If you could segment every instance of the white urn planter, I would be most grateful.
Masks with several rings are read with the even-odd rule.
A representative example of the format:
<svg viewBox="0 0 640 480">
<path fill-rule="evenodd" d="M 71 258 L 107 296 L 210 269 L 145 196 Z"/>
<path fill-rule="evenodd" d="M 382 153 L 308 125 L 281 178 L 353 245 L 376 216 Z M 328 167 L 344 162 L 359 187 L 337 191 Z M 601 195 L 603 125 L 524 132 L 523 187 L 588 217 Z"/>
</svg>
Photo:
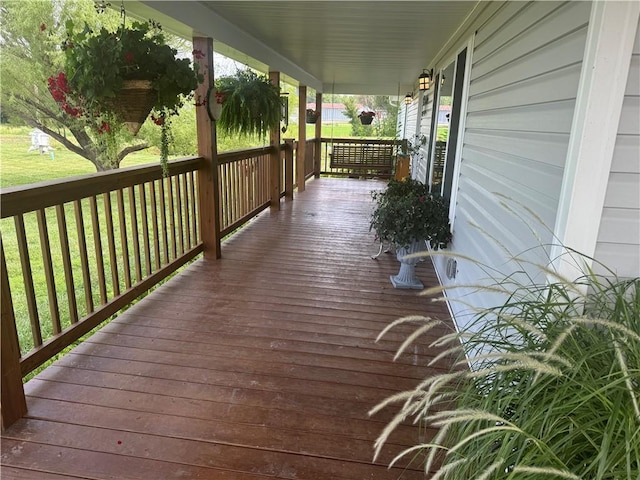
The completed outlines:
<svg viewBox="0 0 640 480">
<path fill-rule="evenodd" d="M 418 253 L 424 250 L 424 241 L 414 241 L 407 247 L 397 247 L 397 258 L 400 263 L 400 269 L 398 274 L 390 277 L 391 282 L 395 288 L 404 289 L 415 289 L 420 290 L 424 288 L 423 284 L 417 277 L 415 273 L 415 267 L 420 259 L 416 257 L 412 258 L 407 258 L 410 254 Z"/>
</svg>

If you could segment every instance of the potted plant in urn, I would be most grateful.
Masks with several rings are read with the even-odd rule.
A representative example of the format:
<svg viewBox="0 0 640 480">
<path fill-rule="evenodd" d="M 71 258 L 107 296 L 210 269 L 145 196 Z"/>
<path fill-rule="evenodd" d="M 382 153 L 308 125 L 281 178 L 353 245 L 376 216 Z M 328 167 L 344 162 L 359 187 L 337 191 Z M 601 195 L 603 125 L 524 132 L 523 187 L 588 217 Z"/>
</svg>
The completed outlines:
<svg viewBox="0 0 640 480">
<path fill-rule="evenodd" d="M 374 111 L 361 111 L 358 116 L 360 119 L 362 124 L 365 125 L 371 125 L 372 121 L 376 114 Z"/>
<path fill-rule="evenodd" d="M 177 50 L 167 44 L 158 24 L 151 22 L 133 22 L 129 27 L 123 22 L 114 32 L 103 28 L 95 32 L 86 25 L 78 32 L 71 20 L 66 23 L 67 37 L 62 46 L 65 56 L 64 71 L 48 79 L 48 87 L 53 97 L 67 114 L 97 126 L 98 133 L 107 135 L 124 126 L 135 136 L 152 109 L 154 123 L 163 126 L 163 146 L 168 144 L 168 116 L 174 114 L 192 94 L 203 77 L 189 58 L 179 58 Z M 161 157 L 166 168 L 166 154 L 161 147 Z"/>
<path fill-rule="evenodd" d="M 396 245 L 397 257 L 401 264 L 399 274 L 389 277 L 395 288 L 423 289 L 424 285 L 415 275 L 416 258 L 405 257 L 423 250 L 426 242 L 434 249 L 446 248 L 452 237 L 448 217 L 448 204 L 441 196 L 429 192 L 429 186 L 418 181 L 408 178 L 401 181 L 391 180 L 385 190 L 372 192 L 372 197 L 376 205 L 371 218 L 370 229 L 375 231 L 377 240 Z"/>
</svg>

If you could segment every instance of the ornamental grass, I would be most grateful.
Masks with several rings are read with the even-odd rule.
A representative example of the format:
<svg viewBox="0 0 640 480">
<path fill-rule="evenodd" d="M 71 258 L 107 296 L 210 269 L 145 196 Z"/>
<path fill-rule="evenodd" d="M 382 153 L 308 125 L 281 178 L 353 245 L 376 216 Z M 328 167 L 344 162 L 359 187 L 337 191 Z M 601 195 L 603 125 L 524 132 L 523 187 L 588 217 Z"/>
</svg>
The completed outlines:
<svg viewBox="0 0 640 480">
<path fill-rule="evenodd" d="M 550 479 L 638 480 L 640 473 L 640 279 L 618 279 L 610 271 L 603 277 L 587 269 L 577 281 L 563 280 L 556 274 L 557 281 L 538 286 L 514 284 L 513 276 L 481 288 L 491 292 L 502 292 L 506 300 L 497 306 L 479 311 L 465 329 L 443 336 L 431 345 L 445 350 L 430 363 L 437 364 L 446 356 L 457 355 L 458 361 L 450 371 L 426 378 L 412 390 L 399 393 L 376 406 L 370 414 L 393 405 L 399 405 L 397 414 L 380 435 L 375 445 L 377 455 L 396 425 L 411 419 L 423 428 L 434 427 L 440 429 L 435 436 L 399 453 L 392 464 L 405 457 L 422 464 L 426 472 L 437 472 L 430 478 L 451 480 Z M 401 318 L 387 327 L 379 338 L 400 324 L 417 323 L 416 332 L 400 348 L 399 354 L 422 333 L 442 322 L 426 317 Z M 447 288 L 441 287 L 424 292 L 428 294 L 440 293 Z"/>
</svg>

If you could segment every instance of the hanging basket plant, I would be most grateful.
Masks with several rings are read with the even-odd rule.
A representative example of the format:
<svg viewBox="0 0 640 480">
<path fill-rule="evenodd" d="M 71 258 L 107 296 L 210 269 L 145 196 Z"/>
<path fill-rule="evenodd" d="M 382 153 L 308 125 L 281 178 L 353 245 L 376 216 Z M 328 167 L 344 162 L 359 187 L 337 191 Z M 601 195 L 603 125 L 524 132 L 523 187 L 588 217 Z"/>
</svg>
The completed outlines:
<svg viewBox="0 0 640 480">
<path fill-rule="evenodd" d="M 114 97 L 111 103 L 114 113 L 124 122 L 126 127 L 133 135 L 137 134 L 141 126 L 144 122 L 153 108 L 157 95 L 150 80 L 124 80 L 123 84 L 118 96 Z"/>
<path fill-rule="evenodd" d="M 167 44 L 157 24 L 136 22 L 127 27 L 124 22 L 114 32 L 103 28 L 96 32 L 86 26 L 77 33 L 71 20 L 66 23 L 67 37 L 62 46 L 65 56 L 64 73 L 67 90 L 60 104 L 76 108 L 81 114 L 97 116 L 112 113 L 126 123 L 130 131 L 135 135 L 152 109 L 161 112 L 175 112 L 203 79 L 196 64 L 192 65 L 191 59 L 177 57 L 178 52 Z"/>
<path fill-rule="evenodd" d="M 64 71 L 48 79 L 48 88 L 65 113 L 80 120 L 84 120 L 88 126 L 96 128 L 96 133 L 107 136 L 112 135 L 123 125 L 135 136 L 152 110 L 154 122 L 162 127 L 163 143 L 168 143 L 168 116 L 175 114 L 203 80 L 197 65 L 188 58 L 179 58 L 177 50 L 167 44 L 158 24 L 151 22 L 133 22 L 129 27 L 124 21 L 114 32 L 103 28 L 96 32 L 87 25 L 80 31 L 76 31 L 74 23 L 70 20 L 66 23 L 67 37 L 62 46 L 65 56 Z M 166 173 L 166 148 L 161 148 L 161 160 Z M 194 51 L 194 56 L 199 56 L 202 52 Z"/>
<path fill-rule="evenodd" d="M 211 86 L 208 91 L 206 101 L 204 102 L 207 110 L 208 115 L 211 121 L 215 121 L 217 122 L 220 118 L 224 97 L 222 93 L 216 90 L 215 86 Z"/>
<path fill-rule="evenodd" d="M 315 124 L 319 118 L 319 114 L 316 110 L 312 109 L 307 109 L 306 112 L 306 123 L 309 124 Z"/>
<path fill-rule="evenodd" d="M 376 113 L 372 111 L 363 111 L 358 115 L 363 125 L 371 125 L 371 124 Z"/>
<path fill-rule="evenodd" d="M 265 135 L 271 130 L 279 127 L 281 118 L 282 104 L 278 87 L 272 84 L 266 76 L 257 74 L 250 70 L 239 70 L 234 75 L 221 77 L 215 81 L 215 88 L 222 101 L 222 107 L 219 120 L 217 124 L 223 133 L 231 135 L 237 134 L 242 136 Z"/>
</svg>

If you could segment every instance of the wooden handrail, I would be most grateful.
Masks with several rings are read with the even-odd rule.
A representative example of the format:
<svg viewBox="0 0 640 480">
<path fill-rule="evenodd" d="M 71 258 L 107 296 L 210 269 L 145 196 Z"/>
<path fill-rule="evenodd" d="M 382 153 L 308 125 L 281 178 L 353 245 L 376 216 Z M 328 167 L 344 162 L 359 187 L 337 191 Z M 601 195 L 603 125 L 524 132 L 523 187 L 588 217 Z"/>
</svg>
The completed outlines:
<svg viewBox="0 0 640 480">
<path fill-rule="evenodd" d="M 157 165 L 144 165 L 124 168 L 114 171 L 101 172 L 72 178 L 60 179 L 28 185 L 0 189 L 0 194 L 2 198 L 0 218 L 5 218 L 28 212 L 34 211 L 64 203 L 71 202 L 79 198 L 84 198 L 110 191 L 122 189 L 162 178 L 162 172 Z M 199 169 L 201 159 L 197 157 L 186 157 L 169 163 L 169 176 L 181 174 Z"/>
</svg>

